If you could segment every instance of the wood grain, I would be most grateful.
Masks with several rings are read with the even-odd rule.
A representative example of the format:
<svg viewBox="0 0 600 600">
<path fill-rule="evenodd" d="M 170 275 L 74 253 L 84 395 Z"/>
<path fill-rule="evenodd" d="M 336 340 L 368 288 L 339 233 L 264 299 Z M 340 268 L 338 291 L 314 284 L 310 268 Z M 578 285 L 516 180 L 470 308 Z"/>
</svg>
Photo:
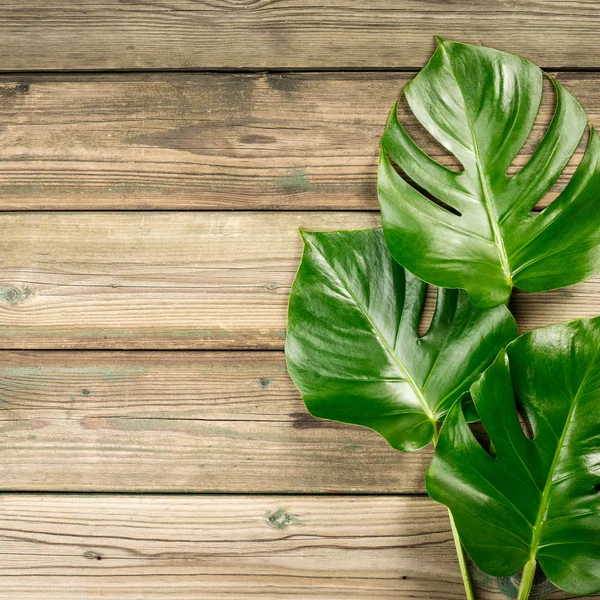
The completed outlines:
<svg viewBox="0 0 600 600">
<path fill-rule="evenodd" d="M 7 600 L 80 600 L 187 599 L 220 600 L 224 598 L 278 600 L 285 598 L 308 600 L 385 599 L 460 600 L 464 595 L 445 508 L 425 498 L 381 497 L 209 497 L 0 495 L 0 538 L 3 550 L 0 556 L 0 598 Z M 502 600 L 496 581 L 475 572 L 479 600 Z"/>
<path fill-rule="evenodd" d="M 287 298 L 302 253 L 297 228 L 321 229 L 377 227 L 376 170 L 379 138 L 389 110 L 404 85 L 434 50 L 433 34 L 516 52 L 558 72 L 558 79 L 583 103 L 593 124 L 600 125 L 600 73 L 579 71 L 600 68 L 600 2 L 593 0 L 464 0 L 382 0 L 309 3 L 305 0 L 114 0 L 59 3 L 7 0 L 0 7 L 0 280 L 0 600 L 160 600 L 286 599 L 309 600 L 457 600 L 464 597 L 446 510 L 421 495 L 431 449 L 407 455 L 394 451 L 374 431 L 310 418 L 286 371 L 283 353 Z M 578 286 L 545 294 L 515 294 L 511 305 L 521 330 L 600 312 L 600 276 Z M 451 169 L 460 165 L 427 135 L 403 105 L 403 123 L 426 152 Z M 525 164 L 549 122 L 555 101 L 547 86 L 536 127 L 509 172 Z M 501 600 L 510 594 L 510 586 L 472 570 L 479 600 Z M 549 204 L 567 184 L 582 155 L 584 139 L 570 165 L 538 208 Z M 428 289 L 422 324 L 432 317 L 434 289 Z"/>
<path fill-rule="evenodd" d="M 430 450 L 406 454 L 395 451 L 378 435 L 366 429 L 311 418 L 287 374 L 282 352 L 133 352 L 0 352 L 0 451 L 2 455 L 0 489 L 47 491 L 264 492 L 342 492 L 424 493 L 424 475 L 431 457 Z"/>
<path fill-rule="evenodd" d="M 597 34 L 600 23 L 600 4 L 592 0 L 527 0 L 467 0 L 448 2 L 437 0 L 342 0 L 316 3 L 305 0 L 165 0 L 158 2 L 139 0 L 88 0 L 77 3 L 41 3 L 34 0 L 4 0 L 1 9 L 0 65 L 7 70 L 79 69 L 180 69 L 354 68 L 418 67 L 424 64 L 433 48 L 433 34 L 474 43 L 486 43 L 521 54 L 547 67 L 599 67 L 600 61 Z"/>
<path fill-rule="evenodd" d="M 366 228 L 378 225 L 377 213 L 219 212 L 93 212 L 29 213 L 0 214 L 0 348 L 11 349 L 59 348 L 152 349 L 283 349 L 289 290 L 301 257 L 300 225 L 309 230 Z M 512 306 L 522 330 L 583 316 L 595 316 L 599 312 L 600 277 L 566 289 L 543 294 L 515 293 Z"/>
<path fill-rule="evenodd" d="M 277 209 L 287 210 L 377 209 L 376 176 L 379 141 L 388 113 L 411 73 L 181 74 L 163 74 L 21 76 L 0 76 L 0 210 L 61 209 Z M 559 80 L 583 103 L 593 123 L 600 127 L 600 73 L 558 73 Z M 402 110 L 402 120 L 412 137 L 436 160 L 456 169 L 457 161 L 429 137 L 408 110 Z M 537 125 L 511 171 L 521 167 L 532 153 L 554 111 L 554 94 L 548 82 Z M 541 205 L 548 204 L 565 186 L 581 156 L 579 152 Z"/>
</svg>

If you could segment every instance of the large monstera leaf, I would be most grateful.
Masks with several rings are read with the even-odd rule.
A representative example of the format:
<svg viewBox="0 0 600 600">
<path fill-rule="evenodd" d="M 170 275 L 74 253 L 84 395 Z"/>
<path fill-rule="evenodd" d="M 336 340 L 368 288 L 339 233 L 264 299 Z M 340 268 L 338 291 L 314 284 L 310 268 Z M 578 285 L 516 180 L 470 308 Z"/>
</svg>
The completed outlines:
<svg viewBox="0 0 600 600">
<path fill-rule="evenodd" d="M 488 574 L 502 576 L 515 573 L 530 561 L 537 560 L 547 577 L 559 588 L 574 594 L 589 594 L 600 590 L 600 317 L 547 327 L 524 335 L 507 347 L 470 391 L 476 407 L 493 444 L 496 457 L 490 456 L 473 437 L 465 420 L 460 403 L 455 405 L 445 419 L 434 459 L 427 476 L 427 488 L 430 495 L 450 508 L 465 548 L 477 565 Z M 517 404 L 528 418 L 535 437 L 531 440 L 524 434 L 518 415 Z"/>
<path fill-rule="evenodd" d="M 566 188 L 546 209 L 535 215 L 531 211 L 564 170 L 582 138 L 588 118 L 579 104 L 556 80 L 552 79 L 556 93 L 556 110 L 547 131 L 528 163 L 513 177 L 505 174 L 532 130 L 541 100 L 543 75 L 538 67 L 523 58 L 488 48 L 440 40 L 437 50 L 425 67 L 404 89 L 405 98 L 417 119 L 465 168 L 460 173 L 447 169 L 426 155 L 399 124 L 396 107 L 391 114 L 383 136 L 378 179 L 379 197 L 386 240 L 394 258 L 420 278 L 438 286 L 466 289 L 476 306 L 487 307 L 507 302 L 513 287 L 533 292 L 563 287 L 583 280 L 600 270 L 600 139 L 592 127 L 584 158 Z M 393 161 L 417 186 L 405 181 L 394 169 Z M 416 188 L 420 187 L 438 202 L 433 201 Z"/>
<path fill-rule="evenodd" d="M 515 321 L 504 306 L 484 310 L 475 308 L 464 293 L 456 290 L 439 290 L 433 319 L 428 333 L 419 339 L 417 331 L 427 285 L 407 272 L 393 260 L 387 250 L 381 229 L 319 233 L 302 232 L 305 244 L 303 258 L 290 295 L 286 351 L 288 369 L 310 412 L 317 417 L 367 426 L 379 432 L 397 449 L 407 451 L 415 450 L 429 443 L 436 432 L 436 422 L 443 417 L 455 401 L 493 360 L 499 350 L 517 335 Z"/>
</svg>

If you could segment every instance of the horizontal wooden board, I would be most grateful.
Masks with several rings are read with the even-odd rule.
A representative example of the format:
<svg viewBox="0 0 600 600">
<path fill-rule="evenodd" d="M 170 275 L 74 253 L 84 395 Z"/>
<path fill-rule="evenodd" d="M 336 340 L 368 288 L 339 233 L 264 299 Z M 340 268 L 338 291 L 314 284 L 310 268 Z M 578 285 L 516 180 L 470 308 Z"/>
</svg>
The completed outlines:
<svg viewBox="0 0 600 600">
<path fill-rule="evenodd" d="M 300 225 L 309 230 L 365 228 L 378 225 L 377 213 L 219 212 L 93 212 L 31 213 L 25 212 L 0 214 L 0 349 L 64 348 L 177 349 L 283 349 L 288 295 L 301 255 Z M 600 277 L 570 288 L 543 294 L 514 293 L 512 307 L 522 330 L 583 316 L 596 316 L 600 303 Z"/>
<path fill-rule="evenodd" d="M 424 475 L 431 455 L 429 450 L 406 454 L 394 451 L 378 434 L 366 429 L 311 418 L 286 372 L 283 352 L 260 352 L 41 352 L 0 352 L 0 417 L 1 489 L 48 491 L 274 492 L 309 492 L 424 493 Z"/>
<path fill-rule="evenodd" d="M 389 111 L 402 88 L 412 75 L 403 73 L 177 74 L 90 76 L 0 76 L 0 210 L 55 209 L 370 209 L 377 210 L 376 177 L 379 140 Z M 600 73 L 559 73 L 557 78 L 583 103 L 593 123 L 600 127 Z M 429 137 L 406 108 L 401 116 L 411 136 L 440 163 L 456 168 L 458 162 Z M 536 146 L 553 112 L 554 95 L 549 82 L 534 132 L 515 163 L 515 168 L 522 166 Z M 563 189 L 580 157 L 580 151 L 544 201 L 545 205 Z"/>
<path fill-rule="evenodd" d="M 385 599 L 459 600 L 465 598 L 445 508 L 425 498 L 379 497 L 208 497 L 5 495 L 0 496 L 0 582 L 0 598 L 7 600 L 80 600 L 147 600 L 152 599 L 209 600 L 262 598 L 260 600 Z M 475 572 L 478 600 L 503 600 L 497 581 Z"/>
<path fill-rule="evenodd" d="M 599 67 L 600 63 L 597 34 L 600 23 L 600 3 L 592 0 L 503 0 L 467 0 L 448 2 L 437 0 L 340 0 L 318 3 L 300 0 L 166 0 L 159 2 L 142 2 L 138 0 L 88 0 L 76 3 L 51 3 L 32 0 L 4 0 L 1 9 L 0 65 L 7 70 L 76 69 L 124 69 L 349 68 L 413 67 L 423 65 L 433 48 L 433 34 L 475 43 L 484 43 L 522 54 L 546 66 Z"/>
</svg>

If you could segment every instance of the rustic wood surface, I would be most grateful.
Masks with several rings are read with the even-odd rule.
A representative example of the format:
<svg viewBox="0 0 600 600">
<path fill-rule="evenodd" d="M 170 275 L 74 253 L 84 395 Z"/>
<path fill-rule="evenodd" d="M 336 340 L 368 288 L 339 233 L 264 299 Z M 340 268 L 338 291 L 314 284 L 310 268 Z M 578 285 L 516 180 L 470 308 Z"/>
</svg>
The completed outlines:
<svg viewBox="0 0 600 600">
<path fill-rule="evenodd" d="M 433 49 L 433 34 L 474 43 L 484 42 L 523 55 L 547 67 L 597 67 L 600 62 L 600 49 L 597 42 L 600 23 L 600 3 L 592 0 L 469 0 L 453 1 L 427 0 L 344 0 L 313 2 L 302 0 L 107 0 L 100 2 L 89 0 L 65 4 L 35 0 L 4 0 L 0 9 L 2 28 L 0 43 L 1 68 L 8 70 L 74 69 L 176 69 L 398 68 L 422 67 Z"/>
<path fill-rule="evenodd" d="M 68 491 L 253 492 L 310 492 L 424 493 L 424 475 L 432 453 L 428 450 L 407 454 L 395 452 L 380 436 L 364 428 L 338 424 L 313 418 L 307 412 L 286 371 L 283 352 L 39 352 L 0 352 L 0 451 L 3 457 L 0 490 Z"/>
<path fill-rule="evenodd" d="M 0 261 L 0 348 L 231 349 L 283 349 L 288 295 L 301 255 L 300 225 L 309 230 L 345 229 L 377 226 L 379 219 L 378 213 L 327 212 L 24 212 L 0 214 Z M 511 305 L 521 330 L 598 313 L 600 276 L 572 287 L 542 294 L 515 293 Z"/>
<path fill-rule="evenodd" d="M 302 249 L 297 227 L 317 230 L 377 227 L 376 168 L 379 140 L 388 112 L 401 90 L 434 49 L 433 34 L 520 53 L 551 71 L 581 102 L 595 125 L 600 127 L 600 2 L 593 0 L 394 0 L 308 2 L 304 0 L 117 0 L 62 3 L 4 0 L 0 1 L 0 533 L 0 600 L 250 600 L 392 599 L 457 600 L 464 596 L 445 509 L 424 497 L 424 476 L 432 451 L 398 454 L 371 430 L 311 418 L 287 374 L 283 354 L 287 300 Z M 571 288 L 540 294 L 514 293 L 511 305 L 521 330 L 600 313 L 600 276 Z M 554 95 L 548 82 L 534 130 L 509 172 L 521 169 L 541 138 L 554 110 Z M 400 114 L 411 136 L 435 159 L 453 169 L 460 165 L 428 136 L 403 103 Z M 515 598 L 509 585 L 473 571 L 478 600 Z M 558 196 L 581 159 L 585 137 L 567 169 L 537 208 L 542 209 Z M 433 310 L 435 289 L 429 288 L 420 325 L 424 332 Z"/>
<path fill-rule="evenodd" d="M 49 600 L 117 598 L 130 600 L 199 598 L 213 600 L 224 598 L 303 599 L 323 598 L 373 600 L 407 598 L 434 600 L 456 600 L 465 597 L 452 550 L 452 540 L 446 510 L 428 499 L 403 497 L 187 496 L 4 495 L 0 497 L 0 525 L 4 539 L 0 558 L 1 598 L 23 600 L 42 597 Z M 479 600 L 502 600 L 511 586 L 508 582 L 494 580 L 471 568 Z M 558 599 L 572 597 L 562 594 L 552 597 Z"/>
<path fill-rule="evenodd" d="M 424 600 L 459 600 L 464 597 L 446 510 L 427 498 L 390 497 L 206 496 L 156 496 L 0 495 L 0 524 L 4 546 L 0 556 L 0 598 L 22 600 L 41 598 L 50 600 L 143 599 L 178 599 L 262 598 L 266 600 L 320 598 L 370 600 L 409 598 Z M 506 596 L 498 591 L 497 582 L 473 571 L 480 600 L 500 600 Z"/>
<path fill-rule="evenodd" d="M 377 210 L 376 177 L 379 140 L 389 111 L 403 86 L 414 74 L 400 73 L 190 74 L 50 75 L 0 76 L 0 210 L 54 209 L 192 209 Z M 591 122 L 600 128 L 600 73 L 554 73 L 561 83 L 577 97 L 589 114 Z M 458 162 L 427 135 L 406 107 L 400 113 L 408 131 L 431 156 L 454 169 Z M 524 164 L 544 132 L 554 108 L 554 93 L 548 80 L 535 130 L 515 162 L 513 171 Z M 541 204 L 546 205 L 562 190 L 582 156 L 580 151 Z"/>
</svg>

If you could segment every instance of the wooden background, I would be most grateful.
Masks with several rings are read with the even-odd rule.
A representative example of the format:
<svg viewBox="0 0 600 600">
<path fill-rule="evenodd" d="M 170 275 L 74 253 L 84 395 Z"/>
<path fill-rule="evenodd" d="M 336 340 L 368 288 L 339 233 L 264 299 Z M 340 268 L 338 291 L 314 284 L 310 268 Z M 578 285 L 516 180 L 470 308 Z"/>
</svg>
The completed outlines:
<svg viewBox="0 0 600 600">
<path fill-rule="evenodd" d="M 446 512 L 424 496 L 423 476 L 431 453 L 399 454 L 369 430 L 319 421 L 308 416 L 286 373 L 283 355 L 287 296 L 302 250 L 297 228 L 318 229 L 370 227 L 379 223 L 375 185 L 378 142 L 387 113 L 401 89 L 434 50 L 433 34 L 521 53 L 552 72 L 580 99 L 596 126 L 600 126 L 600 2 L 588 0 L 116 0 L 63 3 L 43 0 L 0 0 L 0 450 L 0 598 L 8 600 L 258 599 L 450 600 L 464 598 Z M 600 312 L 600 277 L 571 288 L 546 294 L 515 294 L 512 304 L 521 330 Z M 500 600 L 505 596 L 494 581 L 475 573 L 480 599 Z M 538 137 L 552 112 L 553 97 L 546 94 L 536 129 Z M 432 145 L 425 148 L 443 162 L 452 160 Z M 557 194 L 572 172 L 573 164 L 551 193 Z M 536 144 L 531 139 L 519 160 L 523 162 Z"/>
</svg>

